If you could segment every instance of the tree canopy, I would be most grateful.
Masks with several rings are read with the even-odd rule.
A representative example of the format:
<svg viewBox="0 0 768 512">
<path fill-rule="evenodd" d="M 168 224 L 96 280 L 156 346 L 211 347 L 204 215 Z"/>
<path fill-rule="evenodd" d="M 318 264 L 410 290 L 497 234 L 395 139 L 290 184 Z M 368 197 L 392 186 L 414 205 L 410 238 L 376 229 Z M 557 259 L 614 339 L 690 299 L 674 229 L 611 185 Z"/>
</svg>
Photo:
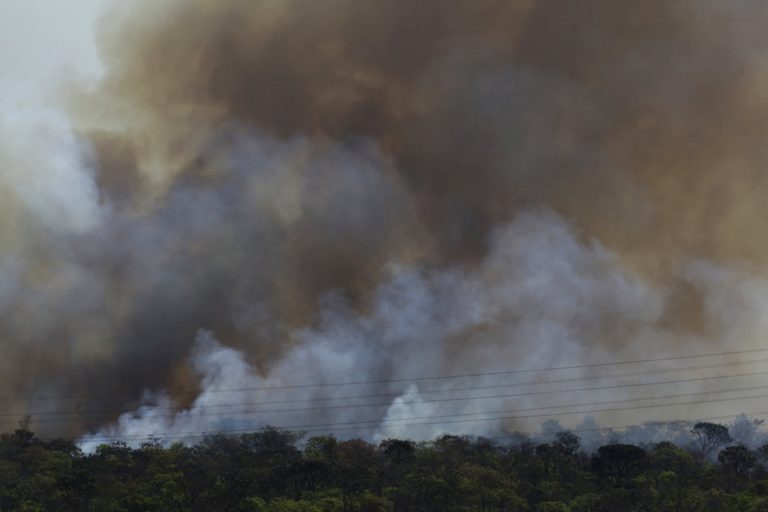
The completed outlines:
<svg viewBox="0 0 768 512">
<path fill-rule="evenodd" d="M 681 448 L 667 441 L 653 445 L 607 444 L 589 454 L 582 449 L 577 434 L 559 431 L 552 442 L 536 444 L 520 438 L 514 445 L 463 436 L 445 435 L 430 442 L 390 439 L 374 444 L 358 439 L 343 440 L 328 436 L 304 437 L 296 433 L 274 428 L 237 436 L 212 435 L 191 446 L 150 441 L 133 448 L 121 442 L 101 446 L 92 453 L 83 453 L 71 440 L 42 440 L 24 426 L 0 437 L 0 511 L 97 511 L 120 512 L 151 511 L 354 512 L 471 512 L 513 511 L 530 512 L 707 512 L 768 512 L 768 447 L 753 449 L 737 444 L 720 446 L 716 456 L 701 458 L 702 444 Z M 728 428 L 699 427 L 706 443 L 725 441 Z"/>
</svg>

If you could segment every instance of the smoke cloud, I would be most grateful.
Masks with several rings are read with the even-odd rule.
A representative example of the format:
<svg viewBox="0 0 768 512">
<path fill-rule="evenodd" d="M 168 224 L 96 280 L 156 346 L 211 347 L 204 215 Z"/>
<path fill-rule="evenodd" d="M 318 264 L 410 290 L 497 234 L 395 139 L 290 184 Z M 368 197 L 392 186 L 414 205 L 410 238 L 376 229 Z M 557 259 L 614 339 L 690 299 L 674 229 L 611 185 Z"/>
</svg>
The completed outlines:
<svg viewBox="0 0 768 512">
<path fill-rule="evenodd" d="M 475 379 L 412 380 L 425 377 L 761 348 L 768 317 L 767 245 L 761 224 L 768 214 L 765 133 L 768 108 L 765 92 L 768 6 L 754 0 L 657 2 L 588 0 L 577 5 L 547 0 L 394 3 L 382 0 L 194 0 L 87 3 L 86 13 L 9 12 L 32 28 L 36 19 L 57 20 L 52 30 L 16 31 L 0 70 L 0 314 L 4 352 L 0 365 L 4 414 L 32 414 L 35 428 L 47 435 L 87 436 L 158 434 L 175 435 L 269 424 L 379 439 L 391 436 L 429 437 L 449 431 L 493 436 L 536 427 L 543 418 L 498 419 L 512 410 L 729 389 L 746 382 L 692 382 L 673 386 L 447 401 L 462 396 L 458 388 L 516 384 L 493 375 Z M 747 400 L 659 409 L 655 419 L 749 412 L 759 401 Z M 556 390 L 546 378 L 594 378 L 604 371 L 590 367 L 528 376 L 531 390 Z M 600 422 L 623 424 L 648 420 L 649 409 L 599 413 Z M 732 375 L 758 368 L 745 355 L 728 359 Z M 39 50 L 59 42 L 65 66 L 50 63 Z M 373 399 L 328 401 L 340 396 L 382 395 Z M 551 414 L 570 427 L 583 417 Z M 360 380 L 374 384 L 330 386 Z"/>
</svg>

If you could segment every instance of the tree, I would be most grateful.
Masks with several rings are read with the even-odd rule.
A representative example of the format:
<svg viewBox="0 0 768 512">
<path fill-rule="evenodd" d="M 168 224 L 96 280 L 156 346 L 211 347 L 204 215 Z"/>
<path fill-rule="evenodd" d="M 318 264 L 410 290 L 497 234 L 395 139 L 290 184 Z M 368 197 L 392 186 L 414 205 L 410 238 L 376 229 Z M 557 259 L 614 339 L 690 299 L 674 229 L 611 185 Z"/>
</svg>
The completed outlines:
<svg viewBox="0 0 768 512">
<path fill-rule="evenodd" d="M 665 441 L 655 445 L 649 454 L 648 464 L 650 471 L 650 476 L 654 479 L 657 492 L 660 494 L 659 499 L 663 504 L 663 510 L 684 510 L 683 505 L 690 501 L 687 490 L 690 486 L 698 481 L 700 466 L 691 454 L 670 442 Z"/>
<path fill-rule="evenodd" d="M 700 422 L 695 424 L 691 432 L 693 436 L 699 453 L 702 458 L 708 457 L 711 452 L 717 448 L 727 443 L 731 442 L 732 439 L 727 428 L 723 425 L 714 423 L 704 422 Z"/>
<path fill-rule="evenodd" d="M 388 439 L 381 442 L 379 446 L 379 450 L 384 456 L 389 463 L 399 466 L 412 459 L 415 452 L 415 445 L 414 441 L 394 439 Z"/>
<path fill-rule="evenodd" d="M 758 463 L 758 454 L 739 444 L 721 449 L 716 466 L 669 442 L 658 443 L 650 450 L 627 444 L 607 444 L 591 455 L 578 451 L 578 438 L 569 433 L 560 433 L 548 444 L 497 445 L 490 439 L 446 435 L 433 441 L 386 440 L 376 447 L 360 439 L 338 440 L 332 437 L 315 437 L 300 445 L 294 433 L 268 428 L 247 435 L 210 435 L 194 446 L 148 442 L 136 447 L 118 443 L 99 447 L 94 453 L 81 453 L 70 441 L 42 440 L 23 428 L 0 437 L 0 510 L 39 511 L 191 511 L 225 510 L 235 512 L 508 512 L 644 512 L 768 512 L 768 474 Z"/>
<path fill-rule="evenodd" d="M 562 453 L 571 456 L 575 455 L 579 451 L 580 445 L 580 438 L 571 432 L 567 431 L 561 431 L 556 434 L 556 439 L 554 443 L 555 448 Z"/>
<path fill-rule="evenodd" d="M 338 442 L 338 456 L 335 469 L 336 485 L 342 490 L 343 508 L 344 512 L 348 511 L 350 507 L 350 502 L 354 500 L 356 496 L 368 489 L 375 487 L 377 465 L 378 458 L 375 448 L 370 444 L 359 439 Z"/>
<path fill-rule="evenodd" d="M 625 444 L 609 444 L 598 449 L 598 453 L 593 459 L 593 467 L 599 474 L 609 479 L 615 483 L 625 480 L 637 474 L 644 468 L 644 464 L 646 460 L 646 452 L 637 446 Z"/>
<path fill-rule="evenodd" d="M 748 448 L 742 445 L 725 447 L 718 455 L 718 460 L 724 468 L 736 475 L 742 477 L 746 476 L 756 464 L 756 457 Z"/>
<path fill-rule="evenodd" d="M 570 507 L 566 504 L 562 502 L 556 501 L 549 501 L 540 503 L 538 509 L 539 512 L 571 512 Z"/>
</svg>

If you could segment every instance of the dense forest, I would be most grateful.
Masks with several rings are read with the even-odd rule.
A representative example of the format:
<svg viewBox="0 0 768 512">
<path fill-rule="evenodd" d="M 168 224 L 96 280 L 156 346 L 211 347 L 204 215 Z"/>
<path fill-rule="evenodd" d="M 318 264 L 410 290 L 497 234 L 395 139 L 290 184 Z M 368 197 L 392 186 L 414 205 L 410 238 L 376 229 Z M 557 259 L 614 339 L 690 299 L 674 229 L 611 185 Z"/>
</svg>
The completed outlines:
<svg viewBox="0 0 768 512">
<path fill-rule="evenodd" d="M 645 446 L 615 443 L 605 445 L 590 453 L 583 451 L 577 433 L 559 431 L 549 443 L 525 441 L 505 445 L 488 439 L 446 435 L 428 443 L 391 439 L 375 445 L 358 439 L 341 440 L 328 436 L 305 438 L 299 433 L 273 428 L 242 435 L 211 435 L 190 446 L 149 441 L 133 448 L 123 443 L 104 444 L 91 453 L 83 453 L 72 440 L 41 440 L 25 426 L 0 437 L 0 511 L 247 511 L 292 512 L 463 511 L 598 512 L 602 511 L 749 512 L 768 511 L 768 446 L 754 450 L 733 442 L 726 426 L 713 423 L 697 423 L 692 430 L 694 443 L 683 448 L 668 442 Z"/>
</svg>

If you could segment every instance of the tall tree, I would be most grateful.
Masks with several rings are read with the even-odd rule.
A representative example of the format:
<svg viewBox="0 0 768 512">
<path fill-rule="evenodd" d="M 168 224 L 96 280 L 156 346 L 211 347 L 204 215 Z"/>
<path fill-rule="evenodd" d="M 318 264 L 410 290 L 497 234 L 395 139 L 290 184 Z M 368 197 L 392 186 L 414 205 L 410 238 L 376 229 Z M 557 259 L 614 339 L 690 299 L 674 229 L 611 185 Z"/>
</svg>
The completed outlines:
<svg viewBox="0 0 768 512">
<path fill-rule="evenodd" d="M 691 432 L 694 438 L 699 453 L 701 457 L 707 457 L 717 448 L 732 441 L 732 439 L 726 426 L 719 424 L 707 422 L 700 422 L 695 424 Z"/>
</svg>

